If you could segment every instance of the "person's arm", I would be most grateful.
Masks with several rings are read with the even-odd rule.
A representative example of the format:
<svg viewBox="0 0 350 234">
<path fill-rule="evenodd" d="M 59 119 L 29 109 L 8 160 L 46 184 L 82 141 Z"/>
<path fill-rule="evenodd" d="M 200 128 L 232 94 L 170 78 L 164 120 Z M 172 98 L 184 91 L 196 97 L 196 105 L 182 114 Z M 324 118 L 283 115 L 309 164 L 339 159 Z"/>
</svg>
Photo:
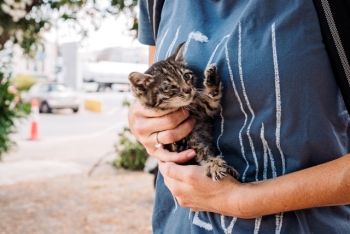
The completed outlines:
<svg viewBox="0 0 350 234">
<path fill-rule="evenodd" d="M 154 62 L 154 58 L 156 50 L 156 46 L 149 46 L 149 59 L 148 57 L 149 66 L 151 66 Z"/>
<path fill-rule="evenodd" d="M 159 169 L 163 176 L 166 184 L 181 206 L 190 208 L 194 211 L 206 211 L 219 213 L 228 216 L 234 216 L 242 218 L 253 218 L 265 215 L 307 208 L 350 204 L 350 154 L 338 159 L 313 167 L 275 178 L 262 181 L 242 184 L 238 182 L 231 177 L 226 177 L 224 180 L 217 182 L 205 177 L 202 167 L 196 166 L 182 166 L 169 162 L 159 162 Z"/>
</svg>

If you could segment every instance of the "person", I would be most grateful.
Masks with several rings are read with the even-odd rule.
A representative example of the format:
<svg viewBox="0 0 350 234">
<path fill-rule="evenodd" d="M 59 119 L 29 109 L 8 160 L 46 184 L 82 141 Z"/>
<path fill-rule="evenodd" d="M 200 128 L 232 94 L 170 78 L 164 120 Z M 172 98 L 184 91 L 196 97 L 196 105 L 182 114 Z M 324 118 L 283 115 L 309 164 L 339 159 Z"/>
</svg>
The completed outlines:
<svg viewBox="0 0 350 234">
<path fill-rule="evenodd" d="M 335 79 L 323 41 L 315 8 L 311 0 L 297 0 L 293 1 L 277 0 L 254 1 L 201 0 L 183 1 L 179 0 L 165 1 L 162 11 L 156 41 L 154 38 L 146 0 L 140 0 L 139 42 L 149 45 L 155 62 L 166 59 L 180 43 L 185 42 L 183 54 L 188 67 L 194 71 L 200 82 L 203 78 L 203 72 L 209 64 L 216 64 L 223 87 L 220 113 L 213 119 L 213 135 L 220 155 L 241 174 L 238 180 L 227 175 L 222 181 L 213 181 L 205 176 L 202 166 L 181 164 L 194 157 L 196 153 L 191 149 L 179 153 L 169 152 L 164 149 L 155 147 L 156 143 L 168 144 L 178 141 L 190 133 L 195 123 L 185 108 L 171 113 L 157 112 L 144 108 L 137 102 L 129 109 L 129 123 L 132 133 L 145 147 L 150 155 L 158 159 L 160 173 L 157 180 L 155 202 L 153 214 L 153 233 L 160 233 L 327 233 L 350 233 L 350 119 Z"/>
</svg>

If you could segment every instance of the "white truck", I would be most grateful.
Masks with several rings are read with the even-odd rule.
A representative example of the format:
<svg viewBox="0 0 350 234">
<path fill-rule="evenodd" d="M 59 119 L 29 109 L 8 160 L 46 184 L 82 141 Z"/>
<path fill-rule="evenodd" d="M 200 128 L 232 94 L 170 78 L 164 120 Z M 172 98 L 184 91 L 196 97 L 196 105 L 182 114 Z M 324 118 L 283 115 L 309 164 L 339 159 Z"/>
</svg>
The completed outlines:
<svg viewBox="0 0 350 234">
<path fill-rule="evenodd" d="M 129 88 L 129 82 L 128 77 L 130 73 L 136 71 L 144 73 L 148 68 L 148 64 L 126 63 L 107 61 L 100 61 L 98 62 L 90 62 L 84 63 L 83 68 L 83 78 L 84 82 L 94 82 L 98 84 L 97 92 L 104 91 L 107 87 L 112 88 L 112 84 L 118 84 L 125 85 Z"/>
</svg>

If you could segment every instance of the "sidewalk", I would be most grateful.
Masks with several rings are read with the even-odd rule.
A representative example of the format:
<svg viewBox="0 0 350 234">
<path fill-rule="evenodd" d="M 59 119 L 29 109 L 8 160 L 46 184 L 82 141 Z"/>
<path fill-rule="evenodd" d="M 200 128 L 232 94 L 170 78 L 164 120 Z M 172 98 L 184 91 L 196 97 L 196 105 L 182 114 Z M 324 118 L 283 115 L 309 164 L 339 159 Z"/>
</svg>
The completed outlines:
<svg viewBox="0 0 350 234">
<path fill-rule="evenodd" d="M 53 171 L 54 176 L 41 178 L 30 178 L 5 182 L 5 173 L 1 169 L 10 168 L 0 162 L 0 172 L 3 178 L 0 184 L 0 234 L 83 234 L 87 233 L 106 234 L 118 233 L 127 234 L 146 234 L 151 233 L 151 216 L 154 196 L 153 181 L 153 175 L 143 172 L 132 172 L 124 170 L 117 170 L 106 164 L 99 166 L 90 177 L 73 166 L 61 165 L 60 171 L 70 171 L 71 173 L 61 175 Z M 6 173 L 20 174 L 13 169 L 25 170 L 25 162 L 21 165 L 17 164 L 9 165 L 13 167 Z M 45 163 L 40 167 L 45 167 Z"/>
<path fill-rule="evenodd" d="M 25 122 L 20 127 L 21 131 L 11 137 L 19 147 L 4 156 L 0 166 L 0 234 L 123 234 L 151 234 L 151 220 L 154 196 L 153 175 L 145 172 L 134 172 L 123 170 L 116 170 L 111 164 L 117 156 L 113 145 L 118 141 L 119 127 L 125 125 L 126 117 L 116 113 L 109 115 L 96 115 L 89 112 L 82 112 L 78 116 L 69 114 L 41 115 L 41 132 L 39 141 L 28 141 L 29 125 Z M 116 105 L 115 97 L 111 96 L 108 100 L 112 102 L 109 106 Z"/>
</svg>

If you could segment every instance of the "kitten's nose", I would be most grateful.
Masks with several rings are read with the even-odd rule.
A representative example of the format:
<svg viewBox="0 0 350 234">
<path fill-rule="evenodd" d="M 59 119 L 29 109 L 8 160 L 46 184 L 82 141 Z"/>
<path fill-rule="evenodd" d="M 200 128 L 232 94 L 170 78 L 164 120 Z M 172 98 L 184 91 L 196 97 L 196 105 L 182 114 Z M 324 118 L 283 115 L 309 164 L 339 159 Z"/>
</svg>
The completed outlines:
<svg viewBox="0 0 350 234">
<path fill-rule="evenodd" d="M 189 94 L 191 93 L 191 88 L 184 88 L 183 91 L 184 93 Z"/>
</svg>

